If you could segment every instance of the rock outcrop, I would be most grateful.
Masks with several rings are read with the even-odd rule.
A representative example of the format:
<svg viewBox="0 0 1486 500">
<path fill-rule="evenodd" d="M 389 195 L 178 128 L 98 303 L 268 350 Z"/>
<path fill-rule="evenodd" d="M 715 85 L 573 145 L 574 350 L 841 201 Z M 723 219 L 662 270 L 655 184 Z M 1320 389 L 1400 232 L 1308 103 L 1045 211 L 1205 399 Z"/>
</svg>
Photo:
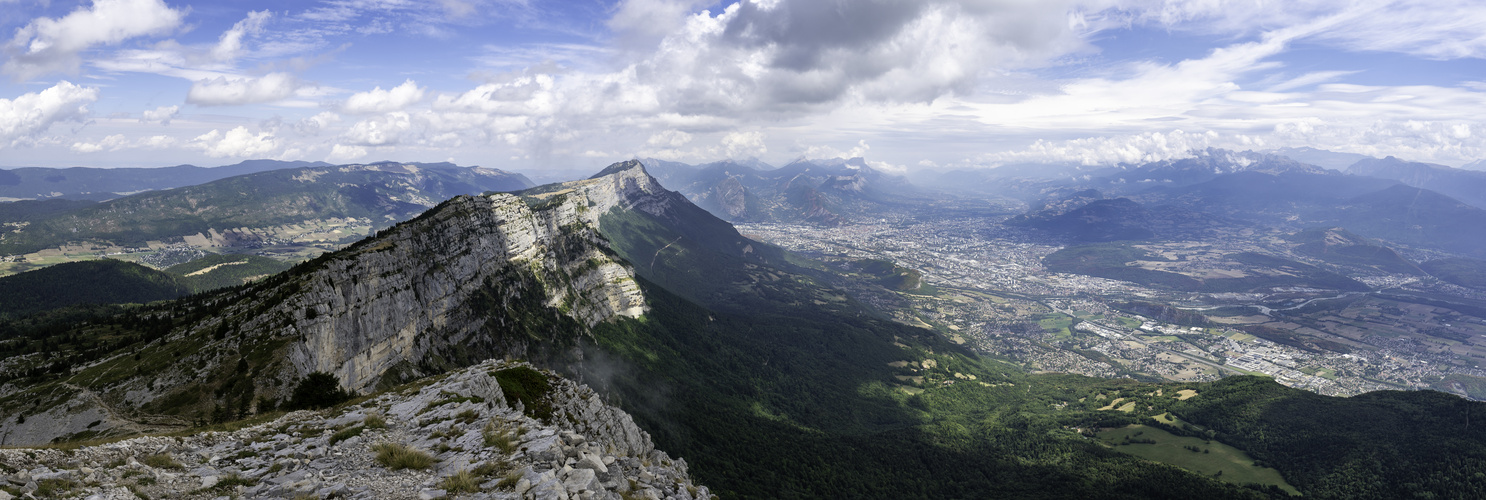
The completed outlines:
<svg viewBox="0 0 1486 500">
<path fill-rule="evenodd" d="M 170 314 L 189 310 L 193 318 L 161 339 L 91 365 L 74 367 L 73 373 L 93 373 L 80 382 L 87 390 L 62 382 L 44 386 L 0 388 L 0 396 L 24 404 L 0 408 L 0 432 L 10 444 L 40 444 L 59 438 L 121 434 L 138 430 L 141 422 L 162 414 L 200 421 L 224 407 L 245 414 L 263 400 L 285 400 L 298 380 L 314 371 L 334 374 L 345 389 L 363 393 L 494 358 L 545 359 L 570 348 L 596 324 L 616 318 L 642 316 L 648 307 L 631 267 L 617 255 L 601 232 L 601 218 L 615 211 L 638 211 L 665 219 L 675 205 L 689 203 L 681 195 L 665 190 L 635 161 L 613 165 L 593 178 L 517 192 L 455 197 L 420 215 L 338 252 L 331 253 L 246 288 L 193 299 Z"/>
<path fill-rule="evenodd" d="M 242 429 L 181 436 L 148 436 L 74 449 L 0 449 L 0 499 L 16 494 L 40 497 L 106 499 L 162 498 L 363 498 L 630 499 L 712 499 L 706 487 L 691 482 L 685 461 L 655 450 L 648 435 L 620 410 L 602 403 L 591 389 L 519 362 L 491 361 L 341 407 L 322 411 L 300 411 Z M 517 378 L 502 380 L 505 374 L 526 374 L 525 382 L 546 387 L 539 393 L 502 390 L 502 383 L 519 385 Z M 404 456 L 424 455 L 423 459 L 387 458 L 390 449 L 408 450 Z"/>
</svg>

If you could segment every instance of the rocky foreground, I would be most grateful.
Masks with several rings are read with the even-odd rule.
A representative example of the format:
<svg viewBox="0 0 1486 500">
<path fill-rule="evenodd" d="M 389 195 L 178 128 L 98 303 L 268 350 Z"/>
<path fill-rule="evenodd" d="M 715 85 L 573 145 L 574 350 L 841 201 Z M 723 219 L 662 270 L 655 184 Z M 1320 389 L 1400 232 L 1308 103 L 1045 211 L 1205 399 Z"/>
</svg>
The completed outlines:
<svg viewBox="0 0 1486 500">
<path fill-rule="evenodd" d="M 272 421 L 230 432 L 208 432 L 182 437 L 149 436 L 72 449 L 0 449 L 0 500 L 23 498 L 157 499 L 162 498 L 334 498 L 653 499 L 713 499 L 706 487 L 693 485 L 684 462 L 654 448 L 647 433 L 637 428 L 628 414 L 603 403 L 591 389 L 519 362 L 491 361 L 349 405 L 328 410 L 292 412 Z"/>
</svg>

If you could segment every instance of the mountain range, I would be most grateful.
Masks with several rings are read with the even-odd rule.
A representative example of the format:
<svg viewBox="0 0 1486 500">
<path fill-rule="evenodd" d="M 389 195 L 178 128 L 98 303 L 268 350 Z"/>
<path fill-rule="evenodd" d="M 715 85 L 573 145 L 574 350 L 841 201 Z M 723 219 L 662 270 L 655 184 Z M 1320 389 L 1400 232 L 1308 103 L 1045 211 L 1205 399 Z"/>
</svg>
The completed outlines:
<svg viewBox="0 0 1486 500">
<path fill-rule="evenodd" d="M 1486 172 L 1453 168 L 1442 165 L 1406 161 L 1390 156 L 1382 159 L 1366 159 L 1353 164 L 1346 171 L 1351 174 L 1395 180 L 1412 187 L 1434 191 L 1472 205 L 1477 208 L 1486 208 Z"/>
<path fill-rule="evenodd" d="M 657 172 L 656 177 L 661 183 L 678 191 L 700 207 L 725 220 L 736 222 L 804 222 L 835 225 L 847 219 L 872 213 L 882 206 L 894 204 L 899 197 L 915 195 L 915 190 L 901 177 L 885 173 L 871 167 L 861 158 L 850 159 L 799 160 L 775 169 L 757 160 L 741 161 L 729 160 L 695 166 L 679 163 L 648 159 L 640 161 Z"/>
<path fill-rule="evenodd" d="M 523 189 L 532 185 L 524 176 L 495 169 L 461 167 L 450 164 L 376 163 L 363 165 L 324 166 L 285 168 L 230 177 L 197 185 L 145 192 L 97 203 L 59 200 L 29 200 L 6 203 L 0 213 L 0 254 L 24 255 L 51 250 L 51 254 L 77 253 L 81 256 L 158 250 L 179 246 L 212 252 L 271 251 L 288 254 L 329 251 L 356 240 L 377 229 L 414 216 L 454 195 Z"/>
<path fill-rule="evenodd" d="M 192 165 L 152 168 L 100 168 L 76 167 L 63 169 L 30 167 L 16 168 L 0 168 L 0 201 L 13 201 L 19 199 L 47 199 L 56 198 L 101 201 L 140 192 L 196 185 L 224 178 L 279 169 L 326 166 L 331 164 L 320 162 L 262 160 L 247 160 L 237 164 L 217 167 L 199 167 Z"/>
<path fill-rule="evenodd" d="M 950 342 L 934 332 L 895 322 L 818 279 L 822 266 L 748 237 L 661 184 L 635 161 L 615 164 L 589 179 L 502 193 L 457 196 L 338 251 L 330 252 L 263 280 L 171 301 L 83 316 L 62 326 L 39 319 L 9 325 L 0 347 L 9 354 L 0 371 L 0 432 L 8 444 L 37 444 L 223 422 L 297 402 L 308 381 L 330 378 L 338 391 L 377 392 L 381 406 L 444 375 L 491 358 L 520 359 L 594 387 L 594 396 L 621 408 L 669 454 L 684 457 L 693 480 L 728 498 L 890 498 L 1031 497 L 1054 498 L 1288 498 L 1283 486 L 1243 486 L 1110 450 L 1093 429 L 1148 425 L 1149 432 L 1226 442 L 1253 455 L 1245 466 L 1278 471 L 1287 487 L 1316 498 L 1395 497 L 1413 492 L 1470 496 L 1486 492 L 1470 475 L 1486 466 L 1486 429 L 1457 425 L 1482 404 L 1431 392 L 1383 392 L 1352 398 L 1332 398 L 1290 389 L 1260 377 L 1233 377 L 1210 383 L 1158 384 L 1057 374 L 1033 375 Z M 469 372 L 460 372 L 462 383 L 397 411 L 419 416 L 418 436 L 470 400 Z M 547 426 L 562 422 L 544 392 L 496 381 L 512 405 Z M 578 467 L 557 456 L 539 467 L 566 475 Z M 324 436 L 354 428 L 350 421 L 310 430 Z M 1130 402 L 1129 411 L 1103 409 L 1111 398 Z"/>
</svg>

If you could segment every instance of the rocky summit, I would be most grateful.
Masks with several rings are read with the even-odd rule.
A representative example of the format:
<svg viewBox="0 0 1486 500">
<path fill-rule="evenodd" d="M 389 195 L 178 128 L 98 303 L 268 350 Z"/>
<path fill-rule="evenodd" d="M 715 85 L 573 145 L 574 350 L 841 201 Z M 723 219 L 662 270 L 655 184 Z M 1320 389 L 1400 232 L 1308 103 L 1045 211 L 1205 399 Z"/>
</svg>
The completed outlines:
<svg viewBox="0 0 1486 500">
<path fill-rule="evenodd" d="M 655 449 L 648 434 L 638 428 L 627 413 L 604 403 L 592 389 L 521 362 L 494 360 L 321 411 L 297 411 L 248 427 L 183 436 L 154 435 L 74 448 L 0 449 L 0 498 L 41 498 L 133 499 L 138 498 L 370 498 L 615 499 L 713 499 L 707 488 L 691 482 L 685 461 Z"/>
</svg>

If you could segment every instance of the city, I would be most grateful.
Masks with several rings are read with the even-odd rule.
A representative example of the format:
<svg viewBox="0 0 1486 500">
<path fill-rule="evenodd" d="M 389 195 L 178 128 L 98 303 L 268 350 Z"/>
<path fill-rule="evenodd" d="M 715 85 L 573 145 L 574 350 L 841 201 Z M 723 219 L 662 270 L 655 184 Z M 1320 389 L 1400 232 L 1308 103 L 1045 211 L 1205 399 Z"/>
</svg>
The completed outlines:
<svg viewBox="0 0 1486 500">
<path fill-rule="evenodd" d="M 1349 339 L 1320 330 L 1314 335 L 1339 341 L 1278 343 L 1246 332 L 1245 324 L 1289 325 L 1262 303 L 1268 293 L 1194 294 L 1143 286 L 1135 283 L 1074 274 L 1047 272 L 1040 259 L 1060 249 L 1058 245 L 988 217 L 954 217 L 937 220 L 891 216 L 868 222 L 830 227 L 781 223 L 749 223 L 736 225 L 745 235 L 829 262 L 884 258 L 923 273 L 920 289 L 887 293 L 878 286 L 844 283 L 856 297 L 908 324 L 932 328 L 981 353 L 1003 358 L 1035 372 L 1066 372 L 1098 377 L 1128 377 L 1152 380 L 1205 381 L 1236 374 L 1266 375 L 1285 385 L 1324 394 L 1344 396 L 1385 389 L 1439 389 L 1467 395 L 1467 389 L 1451 379 L 1486 377 L 1486 372 L 1470 360 L 1476 357 L 1456 355 L 1449 347 L 1470 347 L 1486 339 L 1462 338 L 1458 341 L 1375 334 Z M 1211 324 L 1200 326 L 1170 324 L 1110 306 L 1132 300 L 1171 304 L 1191 310 L 1212 310 L 1243 303 L 1247 316 L 1213 315 Z M 1253 241 L 1265 241 L 1247 234 L 1237 238 L 1218 238 L 1196 246 L 1195 252 L 1217 260 L 1226 253 L 1253 250 Z M 1406 285 L 1437 291 L 1461 288 L 1412 276 L 1361 276 L 1359 280 L 1378 288 Z M 1284 309 L 1297 310 L 1318 302 L 1368 294 L 1285 289 L 1272 295 L 1310 293 Z M 1450 326 L 1473 338 L 1485 329 L 1481 318 L 1462 317 Z M 1202 259 L 1189 256 L 1181 264 L 1193 268 Z"/>
</svg>

